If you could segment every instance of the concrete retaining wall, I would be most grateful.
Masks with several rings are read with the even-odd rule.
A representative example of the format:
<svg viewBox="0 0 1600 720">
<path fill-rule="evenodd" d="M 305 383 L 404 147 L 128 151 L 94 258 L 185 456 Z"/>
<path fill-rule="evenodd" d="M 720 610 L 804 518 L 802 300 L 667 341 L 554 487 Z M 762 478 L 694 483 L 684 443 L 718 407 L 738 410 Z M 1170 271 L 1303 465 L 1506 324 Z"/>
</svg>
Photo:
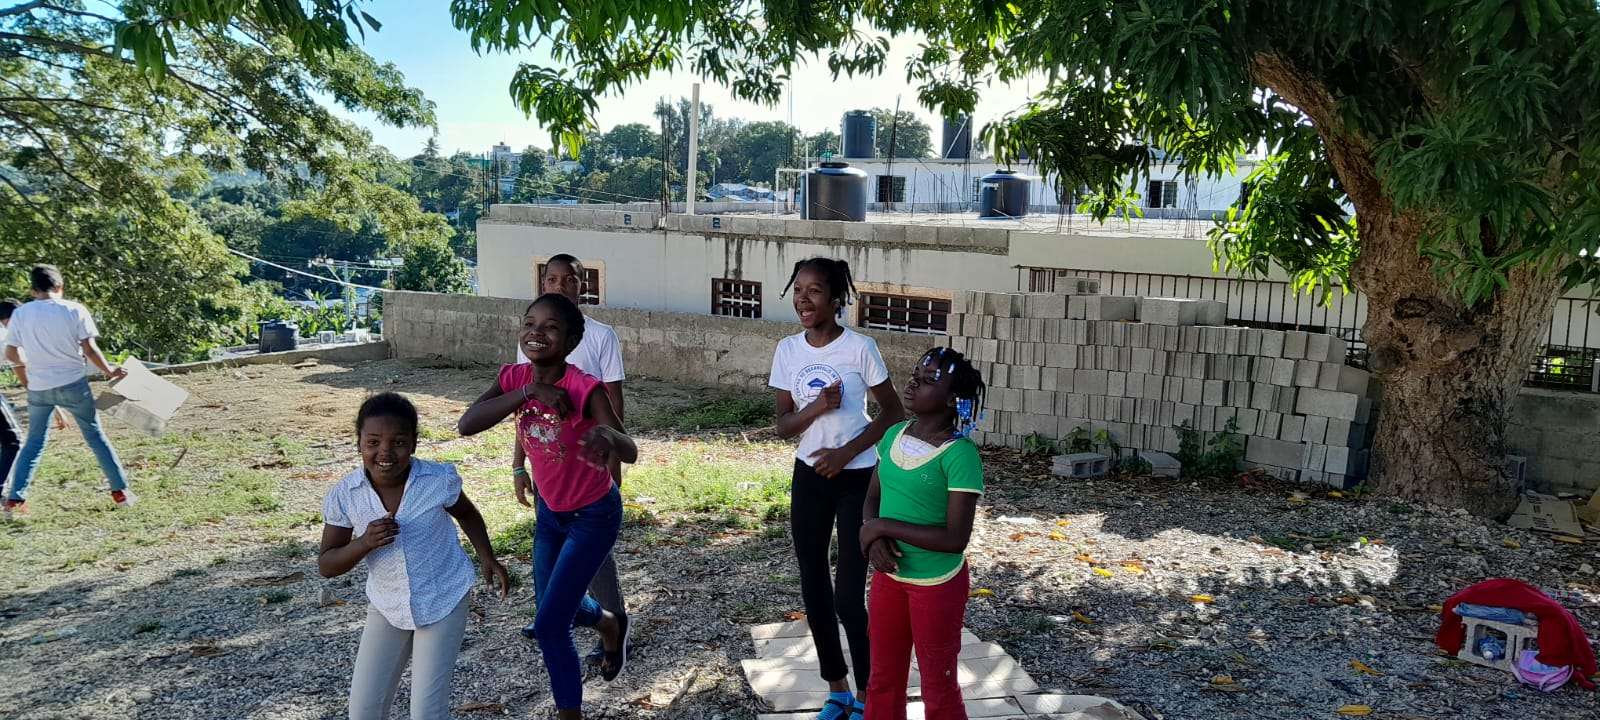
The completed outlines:
<svg viewBox="0 0 1600 720">
<path fill-rule="evenodd" d="M 773 348 L 779 339 L 797 330 L 792 322 L 757 321 L 673 312 L 587 307 L 585 312 L 617 328 L 630 375 L 759 389 L 766 385 Z M 388 291 L 385 298 L 385 343 L 361 346 L 375 352 L 384 344 L 398 357 L 465 363 L 499 363 L 511 361 L 519 320 L 528 300 Z M 1600 396 L 1525 388 L 1512 410 L 1509 448 L 1528 457 L 1527 475 L 1531 488 L 1589 494 L 1600 488 L 1600 460 L 1591 450 L 1600 445 Z M 895 376 L 900 378 L 927 348 L 949 339 L 871 330 Z M 1263 341 L 1278 334 L 1262 333 Z"/>
<path fill-rule="evenodd" d="M 1595 452 L 1600 446 L 1600 395 L 1526 387 L 1521 392 L 1511 412 L 1507 441 L 1510 451 L 1527 457 L 1526 475 L 1530 488 L 1548 493 L 1573 492 L 1588 495 L 1600 487 L 1600 455 Z"/>
<path fill-rule="evenodd" d="M 645 376 L 677 381 L 760 389 L 767 387 L 774 347 L 781 338 L 799 331 L 794 323 L 742 319 L 668 312 L 595 307 L 584 307 L 585 313 L 614 327 L 622 343 L 625 365 L 630 376 Z M 504 363 L 513 361 L 517 334 L 528 300 L 404 292 L 385 292 L 384 334 L 397 357 L 468 363 Z M 927 349 L 943 339 L 901 333 L 865 331 L 876 339 L 887 363 L 898 373 L 911 366 Z"/>
</svg>

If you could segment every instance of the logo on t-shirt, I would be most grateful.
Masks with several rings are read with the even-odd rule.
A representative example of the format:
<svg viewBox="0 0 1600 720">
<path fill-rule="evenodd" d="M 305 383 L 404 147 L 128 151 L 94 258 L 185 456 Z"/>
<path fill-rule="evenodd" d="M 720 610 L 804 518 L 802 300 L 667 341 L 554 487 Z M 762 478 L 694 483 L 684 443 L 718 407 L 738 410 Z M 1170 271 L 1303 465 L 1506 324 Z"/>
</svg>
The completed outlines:
<svg viewBox="0 0 1600 720">
<path fill-rule="evenodd" d="M 808 403 L 816 398 L 823 389 L 842 380 L 841 375 L 830 365 L 818 363 L 805 366 L 796 374 L 791 392 L 795 400 Z"/>
</svg>

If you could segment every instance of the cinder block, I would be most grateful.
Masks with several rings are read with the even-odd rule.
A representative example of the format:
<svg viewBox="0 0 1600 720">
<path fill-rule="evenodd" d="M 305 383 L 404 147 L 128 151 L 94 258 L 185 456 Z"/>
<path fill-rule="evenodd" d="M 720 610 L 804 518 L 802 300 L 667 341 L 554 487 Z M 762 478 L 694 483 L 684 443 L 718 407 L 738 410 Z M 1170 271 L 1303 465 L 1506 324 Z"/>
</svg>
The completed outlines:
<svg viewBox="0 0 1600 720">
<path fill-rule="evenodd" d="M 1224 405 L 1225 383 L 1220 380 L 1208 380 L 1203 381 L 1202 404 L 1213 407 Z"/>
<path fill-rule="evenodd" d="M 1290 387 L 1295 384 L 1296 372 L 1296 361 L 1284 358 L 1277 358 L 1269 360 L 1264 360 L 1264 364 L 1269 364 L 1271 368 L 1269 383 L 1280 387 Z"/>
<path fill-rule="evenodd" d="M 1201 351 L 1201 328 L 1194 326 L 1186 326 L 1179 329 L 1180 340 L 1179 351 L 1189 353 L 1196 353 Z"/>
<path fill-rule="evenodd" d="M 1325 362 L 1318 363 L 1318 377 L 1316 385 L 1319 389 L 1330 390 L 1338 390 L 1341 365 L 1337 363 Z"/>
<path fill-rule="evenodd" d="M 1285 415 L 1281 421 L 1278 439 L 1287 442 L 1300 442 L 1304 440 L 1305 417 L 1294 415 Z"/>
<path fill-rule="evenodd" d="M 1197 315 L 1196 301 L 1185 298 L 1147 298 L 1141 298 L 1138 307 L 1138 316 L 1141 321 L 1147 324 L 1170 326 L 1191 325 L 1195 323 Z"/>
<path fill-rule="evenodd" d="M 1325 457 L 1324 472 L 1348 476 L 1359 474 L 1351 464 L 1355 454 L 1347 447 L 1327 446 L 1324 451 Z"/>
<path fill-rule="evenodd" d="M 1284 336 L 1284 344 L 1282 356 L 1286 358 L 1297 359 L 1305 359 L 1310 333 L 1298 331 L 1285 331 Z"/>
<path fill-rule="evenodd" d="M 1158 451 L 1147 451 L 1138 455 L 1151 464 L 1151 476 L 1156 477 L 1179 478 L 1182 472 L 1182 467 L 1180 462 L 1170 454 Z"/>
<path fill-rule="evenodd" d="M 1089 395 L 1105 395 L 1108 388 L 1108 371 L 1096 369 L 1081 369 L 1076 371 L 1074 382 L 1075 391 L 1081 393 Z"/>
<path fill-rule="evenodd" d="M 1254 434 L 1262 436 L 1266 438 L 1273 438 L 1278 437 L 1281 431 L 1282 414 L 1275 412 L 1264 412 L 1260 416 L 1256 430 Z"/>
<path fill-rule="evenodd" d="M 1326 435 L 1320 442 L 1333 447 L 1356 448 L 1361 446 L 1364 434 L 1360 429 L 1365 426 L 1358 426 L 1348 420 L 1328 420 Z"/>
<path fill-rule="evenodd" d="M 1067 318 L 1074 320 L 1082 320 L 1086 318 L 1086 311 L 1087 307 L 1086 296 L 1072 296 L 1068 298 L 1067 309 Z"/>
<path fill-rule="evenodd" d="M 1180 426 L 1187 423 L 1191 428 L 1197 426 L 1198 416 L 1198 406 L 1192 404 L 1179 402 L 1174 404 L 1172 426 Z"/>
<path fill-rule="evenodd" d="M 1130 359 L 1131 372 L 1144 373 L 1152 373 L 1154 369 L 1153 363 L 1155 351 L 1148 348 L 1139 347 L 1131 348 Z"/>
<path fill-rule="evenodd" d="M 1227 325 L 1226 302 L 1211 300 L 1198 300 L 1196 311 L 1196 322 L 1201 325 L 1218 326 Z"/>
<path fill-rule="evenodd" d="M 1107 388 L 1106 395 L 1113 397 L 1123 397 L 1127 395 L 1127 381 L 1128 375 L 1126 372 L 1114 371 L 1107 372 Z"/>
<path fill-rule="evenodd" d="M 1268 361 L 1270 359 L 1262 358 L 1254 358 L 1242 356 L 1232 358 L 1232 377 L 1226 379 L 1239 382 L 1248 382 L 1251 376 L 1252 363 L 1258 363 Z"/>
<path fill-rule="evenodd" d="M 1258 356 L 1263 355 L 1263 330 L 1255 328 L 1245 328 L 1244 331 L 1242 345 L 1238 353 L 1249 356 Z"/>
<path fill-rule="evenodd" d="M 1272 411 L 1276 406 L 1278 387 L 1271 385 L 1253 384 L 1251 388 L 1251 394 L 1250 407 L 1260 411 Z"/>
<path fill-rule="evenodd" d="M 1300 468 L 1307 470 L 1323 471 L 1326 462 L 1327 446 L 1313 443 L 1305 443 L 1303 447 L 1303 454 Z"/>
<path fill-rule="evenodd" d="M 1085 319 L 1092 320 L 1117 321 L 1131 321 L 1137 319 L 1139 307 L 1138 298 L 1129 296 L 1101 295 L 1088 295 L 1081 298 L 1085 303 Z"/>
<path fill-rule="evenodd" d="M 1260 330 L 1262 346 L 1258 354 L 1263 357 L 1269 357 L 1273 358 L 1284 357 L 1285 341 L 1285 332 L 1275 330 Z"/>
<path fill-rule="evenodd" d="M 1203 403 L 1204 391 L 1204 381 L 1190 378 L 1183 379 L 1183 389 L 1181 397 L 1181 402 L 1191 405 L 1199 405 Z"/>
<path fill-rule="evenodd" d="M 1069 417 L 1082 418 L 1088 416 L 1088 404 L 1089 396 L 1080 392 L 1075 392 L 1066 396 L 1065 407 L 1065 415 Z"/>
<path fill-rule="evenodd" d="M 1243 352 L 1245 344 L 1246 328 L 1240 327 L 1227 327 L 1222 330 L 1223 344 L 1223 348 L 1222 352 L 1229 355 L 1237 355 Z"/>
<path fill-rule="evenodd" d="M 1028 293 L 1025 300 L 1027 318 L 1058 319 L 1067 317 L 1066 311 L 1068 303 L 1068 296 L 1051 293 Z"/>
<path fill-rule="evenodd" d="M 1070 367 L 1076 364 L 1076 346 L 1057 343 L 1047 343 L 1045 347 L 1045 366 L 1053 368 L 1059 368 Z"/>
<path fill-rule="evenodd" d="M 1293 383 L 1294 387 L 1311 388 L 1316 388 L 1321 364 L 1311 360 L 1294 360 L 1294 379 Z"/>
<path fill-rule="evenodd" d="M 1356 424 L 1365 425 L 1369 424 L 1373 415 L 1377 412 L 1377 408 L 1373 399 L 1369 397 L 1361 397 L 1358 402 L 1357 411 L 1357 415 L 1354 421 Z"/>
<path fill-rule="evenodd" d="M 1303 446 L 1299 443 L 1293 443 L 1256 436 L 1248 437 L 1245 449 L 1245 458 L 1246 462 L 1274 466 L 1300 468 L 1303 458 Z"/>
<path fill-rule="evenodd" d="M 1312 415 L 1345 420 L 1354 420 L 1357 415 L 1357 409 L 1360 398 L 1354 394 L 1323 390 L 1316 388 L 1301 388 L 1295 408 L 1296 412 L 1303 415 Z"/>
<path fill-rule="evenodd" d="M 1026 390 L 1022 393 L 1023 399 L 1023 412 L 1031 414 L 1038 414 L 1043 415 L 1054 414 L 1055 392 L 1040 390 Z"/>
<path fill-rule="evenodd" d="M 1341 338 L 1326 334 L 1313 334 L 1308 337 L 1306 355 L 1307 359 L 1319 362 L 1333 362 L 1344 363 L 1347 348 L 1345 341 Z"/>
<path fill-rule="evenodd" d="M 1278 388 L 1276 403 L 1274 407 L 1274 411 L 1284 414 L 1294 414 L 1299 388 Z"/>
<path fill-rule="evenodd" d="M 1344 365 L 1341 361 L 1338 365 L 1338 384 L 1335 389 L 1339 392 L 1350 393 L 1363 397 L 1367 395 L 1370 385 L 1370 372 L 1362 369 Z"/>
<path fill-rule="evenodd" d="M 1318 416 L 1305 416 L 1305 423 L 1303 431 L 1303 439 L 1310 442 L 1314 442 L 1326 438 L 1331 421 L 1327 418 Z"/>
<path fill-rule="evenodd" d="M 1129 335 L 1129 346 L 1137 348 L 1149 348 L 1149 326 L 1142 323 L 1131 323 L 1128 325 Z"/>
</svg>

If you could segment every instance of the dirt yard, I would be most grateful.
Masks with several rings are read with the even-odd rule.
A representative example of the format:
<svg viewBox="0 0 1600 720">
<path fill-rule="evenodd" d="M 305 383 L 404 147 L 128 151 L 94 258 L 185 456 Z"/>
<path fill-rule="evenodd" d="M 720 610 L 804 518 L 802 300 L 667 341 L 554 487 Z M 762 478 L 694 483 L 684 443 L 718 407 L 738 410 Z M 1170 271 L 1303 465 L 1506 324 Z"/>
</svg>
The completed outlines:
<svg viewBox="0 0 1600 720">
<path fill-rule="evenodd" d="M 157 440 L 111 430 L 144 503 L 128 512 L 112 512 L 89 454 L 70 431 L 53 441 L 26 520 L 0 526 L 0 717 L 24 719 L 339 718 L 365 608 L 361 571 L 326 582 L 314 571 L 321 496 L 354 462 L 352 418 L 362 396 L 377 389 L 407 392 L 424 412 L 423 456 L 456 462 L 520 584 L 505 604 L 479 590 L 454 686 L 457 717 L 547 717 L 551 704 L 537 648 L 517 633 L 533 611 L 526 562 L 532 513 L 510 498 L 508 428 L 463 441 L 452 432 L 458 412 L 493 379 L 492 368 L 430 367 L 387 361 L 356 365 L 264 366 L 177 377 L 195 395 L 167 435 Z M 1549 696 L 1517 686 L 1509 676 L 1446 658 L 1431 645 L 1439 604 L 1452 591 L 1485 577 L 1516 576 L 1559 594 L 1593 636 L 1600 635 L 1600 591 L 1593 533 L 1582 546 L 1385 498 L 1297 496 L 1292 488 L 1246 482 L 1205 484 L 1160 480 L 1070 482 L 1048 476 L 1048 459 L 987 452 L 989 487 L 970 552 L 975 589 L 966 624 L 980 637 L 1002 643 L 1046 690 L 1107 695 L 1154 718 L 1336 718 L 1343 706 L 1368 706 L 1374 718 L 1600 718 L 1597 695 L 1570 687 Z M 635 658 L 615 684 L 593 678 L 585 688 L 592 718 L 728 720 L 753 718 L 760 709 L 739 672 L 739 660 L 754 656 L 745 626 L 795 617 L 801 606 L 786 531 L 788 448 L 757 427 L 764 399 L 636 380 L 628 385 L 628 417 L 643 440 L 641 463 L 627 474 L 628 521 L 617 554 L 635 623 Z M 732 419 L 746 431 L 696 431 Z"/>
</svg>

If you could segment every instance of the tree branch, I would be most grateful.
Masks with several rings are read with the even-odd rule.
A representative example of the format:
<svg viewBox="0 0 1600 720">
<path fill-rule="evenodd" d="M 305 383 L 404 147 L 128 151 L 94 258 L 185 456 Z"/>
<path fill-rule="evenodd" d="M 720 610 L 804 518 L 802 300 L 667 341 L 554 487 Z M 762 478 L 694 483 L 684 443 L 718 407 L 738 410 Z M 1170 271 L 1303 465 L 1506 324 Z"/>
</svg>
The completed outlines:
<svg viewBox="0 0 1600 720">
<path fill-rule="evenodd" d="M 78 177 L 69 170 L 67 164 L 56 152 L 45 136 L 24 119 L 0 107 L 0 115 L 3 115 L 24 128 L 40 145 L 40 149 L 51 157 L 60 172 L 72 181 L 97 194 L 101 194 L 100 189 Z"/>
<path fill-rule="evenodd" d="M 0 17 L 25 14 L 35 9 L 48 6 L 47 0 L 33 0 L 33 1 L 8 8 L 0 9 Z"/>
</svg>

